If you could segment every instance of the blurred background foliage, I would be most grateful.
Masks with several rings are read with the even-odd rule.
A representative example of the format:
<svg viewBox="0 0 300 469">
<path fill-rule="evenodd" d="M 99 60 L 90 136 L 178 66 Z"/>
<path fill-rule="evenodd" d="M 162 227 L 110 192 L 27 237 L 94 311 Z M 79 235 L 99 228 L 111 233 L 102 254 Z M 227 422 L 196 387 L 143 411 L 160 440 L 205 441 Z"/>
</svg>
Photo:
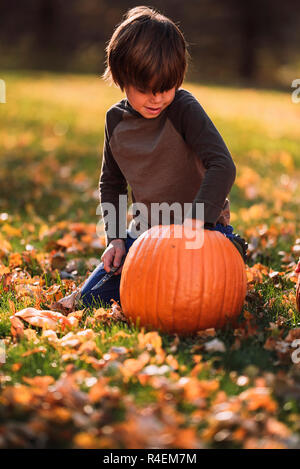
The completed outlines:
<svg viewBox="0 0 300 469">
<path fill-rule="evenodd" d="M 174 20 L 184 32 L 192 58 L 188 74 L 188 80 L 241 85 L 252 85 L 268 87 L 290 87 L 293 79 L 297 78 L 300 62 L 300 22 L 299 5 L 296 0 L 275 1 L 269 0 L 189 0 L 185 2 L 178 0 L 153 1 L 149 4 Z M 61 0 L 28 0 L 24 3 L 17 0 L 0 2 L 0 69 L 31 69 L 88 73 L 102 73 L 104 68 L 105 54 L 105 46 L 116 24 L 120 22 L 124 13 L 130 8 L 144 2 L 121 0 L 73 0 L 69 2 Z"/>
</svg>

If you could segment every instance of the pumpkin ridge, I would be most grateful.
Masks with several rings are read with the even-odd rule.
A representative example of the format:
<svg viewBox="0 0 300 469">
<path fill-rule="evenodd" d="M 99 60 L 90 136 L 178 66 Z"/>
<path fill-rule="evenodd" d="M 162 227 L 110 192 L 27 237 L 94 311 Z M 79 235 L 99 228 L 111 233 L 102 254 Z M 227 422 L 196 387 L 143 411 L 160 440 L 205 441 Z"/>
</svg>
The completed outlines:
<svg viewBox="0 0 300 469">
<path fill-rule="evenodd" d="M 191 272 L 192 272 L 196 271 L 198 274 L 198 269 L 195 270 L 194 268 L 196 261 L 197 263 L 198 255 L 197 250 L 194 250 L 194 255 L 192 255 L 190 256 L 191 262 Z M 192 278 L 190 278 L 189 277 L 188 282 L 191 282 L 195 280 L 196 279 Z M 195 313 L 195 307 L 193 307 L 193 314 L 197 313 L 197 310 Z M 191 299 L 191 296 L 190 298 L 187 298 L 187 302 L 188 304 Z M 194 286 L 193 288 L 193 293 L 194 291 Z M 198 281 L 198 277 L 196 280 L 197 281 Z M 191 312 L 190 313 L 191 315 Z"/>
<path fill-rule="evenodd" d="M 151 312 L 151 316 L 154 320 L 155 322 L 155 316 L 157 317 L 158 323 L 158 329 L 163 329 L 163 325 L 161 321 L 160 315 L 160 311 L 158 307 L 159 306 L 159 302 L 158 300 L 160 291 L 159 290 L 159 285 L 160 273 L 161 265 L 163 265 L 163 261 L 166 254 L 167 249 L 165 249 L 164 244 L 164 239 L 162 235 L 162 239 L 159 240 L 159 242 L 156 242 L 155 247 L 153 253 L 158 250 L 162 251 L 162 255 L 157 256 L 159 260 L 158 265 L 156 265 L 154 270 L 155 274 L 155 279 L 153 279 L 153 288 L 155 293 L 153 294 L 154 298 L 155 301 L 153 301 L 154 307 L 154 311 Z M 163 249 L 160 248 L 162 247 Z"/>
<path fill-rule="evenodd" d="M 206 264 L 206 258 L 205 251 L 207 248 L 207 246 L 205 246 L 205 242 L 207 244 L 204 238 L 204 242 L 202 247 L 199 249 L 202 249 L 202 256 L 203 260 L 202 265 L 202 272 L 201 270 L 202 276 L 202 283 L 203 287 L 202 292 L 202 298 L 204 297 L 206 289 L 206 268 L 205 270 Z M 202 322 L 203 324 L 203 318 L 205 324 L 205 317 L 204 319 L 203 317 L 203 313 L 207 310 L 203 307 L 205 306 L 204 301 L 202 301 L 201 306 L 201 315 L 199 315 L 199 320 L 200 324 L 198 325 L 198 329 L 201 327 L 203 330 Z M 204 230 L 204 236 L 205 238 L 206 233 Z M 206 328 L 205 326 L 204 329 Z"/>
<path fill-rule="evenodd" d="M 141 294 L 142 301 L 140 307 L 143 310 L 140 316 L 144 318 L 144 322 L 148 324 L 149 322 L 149 316 L 150 318 L 150 324 L 152 324 L 152 319 L 153 313 L 149 310 L 150 314 L 148 313 L 147 296 L 147 284 L 148 274 L 151 267 L 151 255 L 153 254 L 153 250 L 151 253 L 152 246 L 152 242 L 148 243 L 147 245 L 146 243 L 146 251 L 144 257 L 144 263 L 145 267 L 143 270 L 143 280 L 142 284 L 144 288 L 143 289 L 143 294 Z M 148 235 L 145 239 L 149 238 L 149 236 Z M 149 259 L 150 257 L 150 261 L 149 263 Z M 144 249 L 145 251 L 145 246 Z"/>
<path fill-rule="evenodd" d="M 204 256 L 202 255 L 203 256 L 200 255 L 199 257 L 201 261 L 201 269 L 199 273 L 200 282 L 201 292 L 201 296 L 200 294 L 200 290 L 199 293 L 199 297 L 200 299 L 203 295 L 204 289 L 203 279 L 204 275 Z M 203 310 L 203 306 L 202 301 L 199 306 L 200 306 L 200 309 L 198 309 L 196 329 L 196 331 L 198 331 L 200 327 L 200 323 L 202 315 Z M 204 249 L 205 239 L 205 230 L 203 234 L 204 238 L 204 241 L 202 247 L 199 249 Z"/>
<path fill-rule="evenodd" d="M 182 237 L 177 241 L 174 235 L 174 241 L 176 252 L 174 255 L 174 269 L 177 273 L 173 291 L 174 291 L 174 300 L 172 308 L 173 329 L 180 332 L 184 324 L 188 328 L 188 323 L 190 319 L 191 310 L 189 309 L 191 296 L 186 297 L 185 293 L 187 289 L 186 286 L 191 283 L 191 278 L 187 275 L 182 275 L 182 272 L 186 272 L 185 265 L 190 263 L 190 254 L 186 251 L 190 251 L 185 247 L 186 239 L 184 235 L 184 229 L 182 224 L 181 229 L 181 233 Z M 173 224 L 173 233 L 175 232 L 175 228 Z M 179 297 L 179 302 L 177 301 Z"/>
<path fill-rule="evenodd" d="M 173 299 L 172 305 L 172 308 L 169 309 L 172 311 L 172 329 L 175 330 L 176 330 L 176 322 L 174 312 L 174 307 L 176 299 L 177 283 L 177 278 L 174 291 L 174 295 L 172 291 L 172 295 Z M 175 254 L 175 258 L 174 263 L 176 262 L 178 268 L 178 253 L 179 249 L 177 247 L 177 249 L 175 248 L 177 252 Z M 173 233 L 174 235 L 174 232 Z M 177 270 L 178 272 L 178 269 Z"/>
<path fill-rule="evenodd" d="M 208 277 L 208 272 L 205 272 L 205 277 L 206 285 L 208 282 L 214 274 L 214 269 L 212 256 L 213 256 L 212 250 L 214 249 L 214 242 L 213 240 L 215 233 L 211 233 L 209 230 L 208 235 L 206 250 L 207 261 L 205 263 L 206 267 L 208 267 L 209 271 L 209 280 Z M 205 321 L 207 324 L 207 320 L 210 324 L 210 321 L 214 319 L 215 315 L 215 312 L 211 306 L 211 295 L 207 298 L 207 302 L 205 305 L 205 311 L 208 311 L 209 316 L 206 316 Z M 212 286 L 212 291 L 214 291 L 213 288 Z"/>
<path fill-rule="evenodd" d="M 174 249 L 176 250 L 175 255 L 174 264 L 176 264 L 176 269 L 173 270 L 178 273 L 177 274 L 176 279 L 174 283 L 174 293 L 172 296 L 172 309 L 171 307 L 172 315 L 172 326 L 174 331 L 178 332 L 177 327 L 176 314 L 175 316 L 174 311 L 176 311 L 175 304 L 176 306 L 176 299 L 177 295 L 176 294 L 178 287 L 178 274 L 180 266 L 180 261 L 179 257 L 180 253 L 180 249 L 176 248 Z"/>
<path fill-rule="evenodd" d="M 227 290 L 227 280 L 226 263 L 226 259 L 224 253 L 223 247 L 221 242 L 221 238 L 217 235 L 217 243 L 222 256 L 223 261 L 221 267 L 221 268 L 225 270 L 225 275 L 222 276 L 224 277 L 218 276 L 218 280 L 220 280 L 220 278 L 224 278 L 222 283 L 226 282 L 223 288 L 222 300 L 221 307 L 219 310 L 218 318 L 216 323 L 218 328 L 222 322 L 222 319 L 224 315 L 224 306 L 225 294 Z"/>
<path fill-rule="evenodd" d="M 212 247 L 212 260 L 211 264 L 213 267 L 213 284 L 212 291 L 218 293 L 220 288 L 219 287 L 220 276 L 218 276 L 218 269 L 219 265 L 218 258 L 218 252 L 217 248 L 219 240 L 219 236 L 215 233 L 211 241 Z M 215 317 L 214 323 L 218 324 L 220 316 L 220 309 L 216 309 L 214 305 L 213 311 L 214 309 L 214 319 Z M 223 290 L 223 301 L 224 299 L 224 288 Z M 216 262 L 213 261 L 216 256 Z M 219 304 L 221 304 L 223 309 L 223 302 Z"/>
</svg>

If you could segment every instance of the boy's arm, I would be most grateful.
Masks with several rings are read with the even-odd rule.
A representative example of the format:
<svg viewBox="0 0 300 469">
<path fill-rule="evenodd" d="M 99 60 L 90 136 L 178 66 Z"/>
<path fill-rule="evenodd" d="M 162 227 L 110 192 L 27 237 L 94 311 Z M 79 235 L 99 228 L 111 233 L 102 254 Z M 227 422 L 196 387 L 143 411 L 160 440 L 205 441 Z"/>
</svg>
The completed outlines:
<svg viewBox="0 0 300 469">
<path fill-rule="evenodd" d="M 126 210 L 120 210 L 119 199 L 119 195 L 123 194 L 127 196 L 127 182 L 117 163 L 114 158 L 110 148 L 108 131 L 106 122 L 105 127 L 105 134 L 103 152 L 102 168 L 99 183 L 99 192 L 102 216 L 104 220 L 104 214 L 110 221 L 112 213 L 113 221 L 105 224 L 106 239 L 107 245 L 114 239 L 122 239 L 126 240 L 127 218 L 127 201 L 126 204 Z M 114 217 L 114 211 L 107 212 L 107 208 L 103 205 L 108 203 L 114 205 L 116 217 Z"/>
<path fill-rule="evenodd" d="M 188 215 L 192 218 L 196 218 L 196 203 L 200 202 L 204 203 L 204 222 L 215 226 L 223 208 L 236 176 L 236 167 L 225 143 L 215 126 L 198 101 L 191 94 L 184 112 L 182 121 L 184 138 L 188 145 L 192 147 L 202 161 L 203 164 L 206 169 L 205 175 L 200 188 L 193 202 L 192 213 Z"/>
</svg>

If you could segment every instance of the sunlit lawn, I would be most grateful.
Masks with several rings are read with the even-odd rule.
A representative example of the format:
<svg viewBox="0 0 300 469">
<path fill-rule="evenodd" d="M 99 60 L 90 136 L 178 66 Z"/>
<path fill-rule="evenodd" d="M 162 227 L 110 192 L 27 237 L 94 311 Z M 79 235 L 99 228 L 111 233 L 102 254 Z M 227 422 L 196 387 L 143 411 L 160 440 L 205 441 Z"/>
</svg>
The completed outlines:
<svg viewBox="0 0 300 469">
<path fill-rule="evenodd" d="M 173 448 L 222 447 L 299 447 L 299 368 L 291 360 L 293 338 L 300 338 L 299 317 L 295 305 L 295 265 L 300 253 L 300 198 L 299 105 L 292 103 L 290 93 L 186 84 L 182 85 L 196 96 L 221 133 L 236 163 L 237 177 L 230 195 L 232 225 L 250 244 L 247 264 L 248 290 L 241 327 L 235 330 L 215 331 L 184 339 L 142 331 L 124 324 L 113 311 L 97 308 L 81 311 L 70 342 L 62 340 L 68 331 L 59 331 L 51 342 L 39 328 L 27 327 L 22 338 L 16 332 L 12 338 L 10 315 L 28 306 L 49 310 L 49 305 L 82 284 L 99 261 L 104 248 L 103 229 L 99 239 L 96 234 L 99 177 L 101 164 L 105 111 L 124 96 L 116 88 L 107 86 L 96 76 L 61 75 L 26 71 L 22 73 L 3 72 L 0 77 L 6 81 L 6 103 L 0 105 L 0 338 L 5 339 L 7 359 L 0 369 L 0 447 L 54 447 L 113 448 L 158 447 Z M 224 351 L 206 350 L 206 343 L 216 338 L 224 344 Z M 9 421 L 21 423 L 18 431 L 13 427 L 2 439 Z M 85 339 L 75 337 L 78 331 L 90 329 Z M 62 393 L 57 402 L 52 398 L 55 392 Z"/>
</svg>

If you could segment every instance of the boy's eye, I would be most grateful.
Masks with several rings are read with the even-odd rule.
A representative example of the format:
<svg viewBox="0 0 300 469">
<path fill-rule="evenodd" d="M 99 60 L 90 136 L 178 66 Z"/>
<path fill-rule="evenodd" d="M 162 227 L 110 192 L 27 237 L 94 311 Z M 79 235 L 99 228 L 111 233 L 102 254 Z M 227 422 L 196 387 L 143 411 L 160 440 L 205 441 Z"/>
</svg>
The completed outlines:
<svg viewBox="0 0 300 469">
<path fill-rule="evenodd" d="M 152 93 L 151 90 L 142 89 L 140 88 L 136 88 L 137 91 L 142 94 Z M 155 92 L 155 96 L 157 94 L 163 94 L 167 92 L 168 91 L 170 90 L 162 90 L 164 91 L 158 91 L 156 94 Z"/>
</svg>

